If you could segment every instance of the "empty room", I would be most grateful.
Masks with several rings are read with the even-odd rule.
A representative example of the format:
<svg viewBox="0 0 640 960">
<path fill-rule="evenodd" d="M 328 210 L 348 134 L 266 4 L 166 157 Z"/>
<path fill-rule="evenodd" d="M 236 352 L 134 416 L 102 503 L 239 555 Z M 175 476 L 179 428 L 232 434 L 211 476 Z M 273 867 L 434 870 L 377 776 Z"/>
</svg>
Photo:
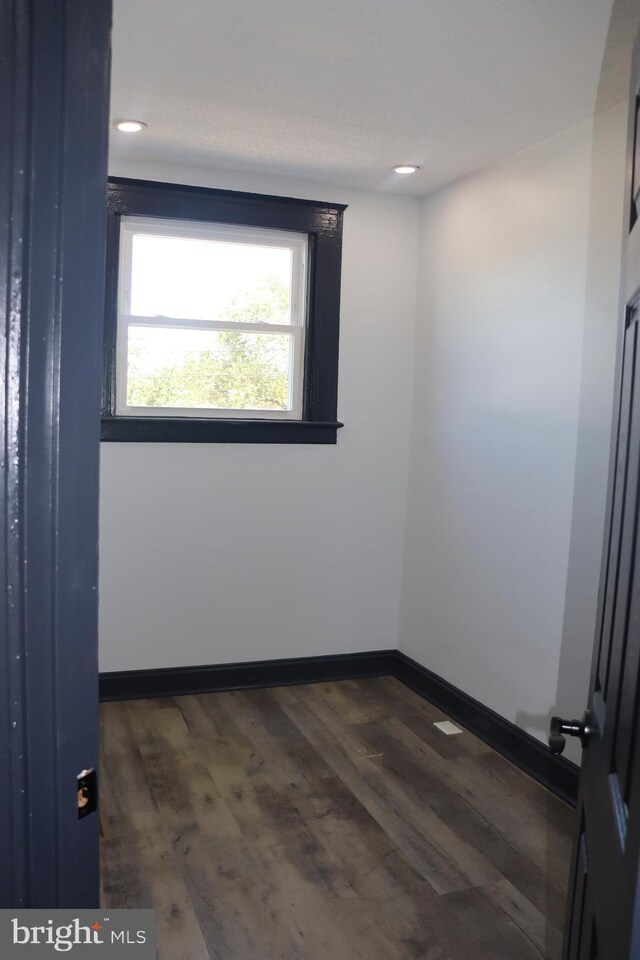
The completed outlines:
<svg viewBox="0 0 640 960">
<path fill-rule="evenodd" d="M 640 956 L 640 590 L 635 562 L 640 522 L 640 415 L 638 305 L 640 301 L 640 4 L 635 0 L 368 0 L 237 0 L 0 0 L 0 169 L 3 330 L 3 705 L 0 873 L 0 942 L 3 957 L 93 948 L 172 960 L 633 960 Z"/>
</svg>

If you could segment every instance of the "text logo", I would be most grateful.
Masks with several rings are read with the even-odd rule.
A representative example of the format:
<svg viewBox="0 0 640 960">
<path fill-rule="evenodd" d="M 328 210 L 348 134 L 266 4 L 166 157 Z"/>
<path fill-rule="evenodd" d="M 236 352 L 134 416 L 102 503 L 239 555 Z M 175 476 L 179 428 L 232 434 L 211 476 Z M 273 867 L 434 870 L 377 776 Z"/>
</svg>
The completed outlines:
<svg viewBox="0 0 640 960">
<path fill-rule="evenodd" d="M 84 957 L 115 957 L 130 956 L 142 960 L 155 960 L 156 954 L 155 912 L 151 910 L 74 911 L 60 910 L 0 910 L 0 955 L 2 959 L 52 956 L 71 953 L 74 960 L 80 960 Z"/>
</svg>

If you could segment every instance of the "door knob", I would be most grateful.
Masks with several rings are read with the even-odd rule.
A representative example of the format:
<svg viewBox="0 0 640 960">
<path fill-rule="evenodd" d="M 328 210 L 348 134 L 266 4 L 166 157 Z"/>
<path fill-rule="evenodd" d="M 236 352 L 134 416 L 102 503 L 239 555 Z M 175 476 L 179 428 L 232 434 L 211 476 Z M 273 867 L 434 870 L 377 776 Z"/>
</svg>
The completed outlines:
<svg viewBox="0 0 640 960">
<path fill-rule="evenodd" d="M 549 747 L 551 753 L 557 755 L 563 753 L 566 743 L 566 736 L 572 736 L 580 739 L 583 749 L 587 746 L 589 738 L 593 732 L 589 713 L 586 711 L 582 720 L 565 720 L 556 716 L 552 717 L 550 723 Z"/>
</svg>

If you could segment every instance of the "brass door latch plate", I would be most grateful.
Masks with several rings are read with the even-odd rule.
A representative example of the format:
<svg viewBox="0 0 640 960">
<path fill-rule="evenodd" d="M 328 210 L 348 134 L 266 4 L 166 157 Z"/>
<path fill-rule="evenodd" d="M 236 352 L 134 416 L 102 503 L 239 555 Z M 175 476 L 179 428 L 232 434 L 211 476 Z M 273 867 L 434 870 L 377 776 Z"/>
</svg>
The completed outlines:
<svg viewBox="0 0 640 960">
<path fill-rule="evenodd" d="M 80 819 L 94 812 L 97 808 L 98 803 L 97 776 L 95 769 L 81 771 L 77 778 L 77 798 L 78 818 Z"/>
</svg>

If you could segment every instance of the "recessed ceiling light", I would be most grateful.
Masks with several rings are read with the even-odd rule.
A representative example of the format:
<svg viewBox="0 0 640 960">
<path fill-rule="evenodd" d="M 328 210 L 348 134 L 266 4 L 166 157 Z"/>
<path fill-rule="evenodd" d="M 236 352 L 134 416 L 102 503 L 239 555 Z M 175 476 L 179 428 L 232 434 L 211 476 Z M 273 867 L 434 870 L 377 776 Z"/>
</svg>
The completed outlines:
<svg viewBox="0 0 640 960">
<path fill-rule="evenodd" d="M 126 119 L 115 122 L 114 126 L 121 132 L 132 133 L 139 132 L 145 128 L 147 124 L 139 120 L 128 120 Z"/>
<path fill-rule="evenodd" d="M 394 167 L 394 171 L 395 173 L 404 175 L 411 174 L 416 172 L 420 169 L 419 166 L 406 164 L 407 165 L 399 165 Z"/>
</svg>

